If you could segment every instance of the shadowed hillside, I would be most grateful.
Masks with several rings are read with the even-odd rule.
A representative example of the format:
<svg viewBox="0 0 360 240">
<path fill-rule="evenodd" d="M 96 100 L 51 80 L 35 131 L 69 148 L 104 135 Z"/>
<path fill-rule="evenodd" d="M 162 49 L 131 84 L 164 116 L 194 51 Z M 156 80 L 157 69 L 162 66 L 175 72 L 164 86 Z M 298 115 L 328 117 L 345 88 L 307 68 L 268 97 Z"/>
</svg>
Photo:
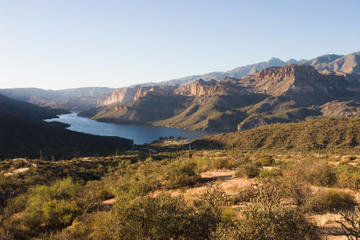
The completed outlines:
<svg viewBox="0 0 360 240">
<path fill-rule="evenodd" d="M 129 149 L 132 145 L 132 141 L 126 139 L 115 137 L 103 137 L 79 133 L 64 129 L 62 125 L 44 122 L 43 119 L 56 117 L 56 114 L 63 113 L 63 110 L 55 110 L 39 107 L 34 105 L 13 100 L 4 96 L 0 95 L 0 158 L 21 157 L 43 157 L 48 159 L 56 157 L 70 158 L 74 156 L 87 155 L 108 154 L 112 154 L 117 150 Z"/>
</svg>

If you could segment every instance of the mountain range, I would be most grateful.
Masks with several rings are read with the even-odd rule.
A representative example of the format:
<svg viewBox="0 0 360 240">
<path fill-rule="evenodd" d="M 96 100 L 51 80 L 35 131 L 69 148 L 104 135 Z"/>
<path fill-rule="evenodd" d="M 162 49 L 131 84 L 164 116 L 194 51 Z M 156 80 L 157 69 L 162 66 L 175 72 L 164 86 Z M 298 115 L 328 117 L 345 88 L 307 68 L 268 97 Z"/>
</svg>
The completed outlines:
<svg viewBox="0 0 360 240">
<path fill-rule="evenodd" d="M 211 80 L 207 81 L 200 79 L 188 84 L 177 86 L 165 86 L 138 88 L 141 93 L 137 98 L 127 103 L 117 103 L 86 111 L 80 114 L 101 121 L 109 121 L 119 123 L 143 123 L 207 131 L 227 131 L 244 130 L 271 123 L 299 121 L 312 117 L 325 116 L 337 117 L 348 116 L 356 116 L 360 114 L 359 108 L 360 82 L 344 74 L 327 70 L 321 73 L 312 66 L 305 64 L 292 64 L 283 66 L 267 68 L 253 74 L 245 76 L 239 79 L 228 77 L 221 80 Z"/>
<path fill-rule="evenodd" d="M 244 130 L 271 123 L 299 121 L 320 116 L 341 117 L 351 117 L 360 115 L 359 95 L 360 73 L 360 51 L 347 55 L 337 55 L 333 54 L 325 55 L 309 60 L 293 60 L 283 61 L 274 57 L 268 61 L 240 67 L 224 72 L 214 72 L 201 75 L 195 75 L 158 83 L 149 83 L 117 89 L 103 88 L 90 88 L 63 90 L 56 91 L 36 89 L 2 89 L 1 93 L 13 98 L 41 105 L 80 111 L 82 116 L 86 116 L 96 120 L 120 123 L 142 123 L 207 131 L 225 131 Z"/>
</svg>

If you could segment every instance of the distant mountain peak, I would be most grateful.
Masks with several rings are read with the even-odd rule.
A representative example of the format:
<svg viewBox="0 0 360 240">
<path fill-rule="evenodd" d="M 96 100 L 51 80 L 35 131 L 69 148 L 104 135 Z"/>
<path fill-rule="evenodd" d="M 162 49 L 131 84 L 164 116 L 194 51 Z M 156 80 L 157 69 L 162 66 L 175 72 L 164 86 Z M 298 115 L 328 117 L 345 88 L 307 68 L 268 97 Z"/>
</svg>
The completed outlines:
<svg viewBox="0 0 360 240">
<path fill-rule="evenodd" d="M 272 58 L 268 61 L 266 62 L 272 65 L 279 65 L 279 66 L 284 64 L 285 62 L 282 60 L 278 58 L 274 57 Z"/>
</svg>

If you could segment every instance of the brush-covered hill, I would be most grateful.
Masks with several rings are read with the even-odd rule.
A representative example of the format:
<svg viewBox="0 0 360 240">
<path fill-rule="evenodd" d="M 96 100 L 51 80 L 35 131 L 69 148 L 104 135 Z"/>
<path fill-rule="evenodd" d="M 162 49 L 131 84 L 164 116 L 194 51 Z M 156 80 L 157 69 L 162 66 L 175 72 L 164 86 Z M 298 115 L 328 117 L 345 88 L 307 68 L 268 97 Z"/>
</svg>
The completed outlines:
<svg viewBox="0 0 360 240">
<path fill-rule="evenodd" d="M 276 124 L 264 126 L 249 130 L 215 135 L 205 137 L 192 143 L 192 148 L 211 148 L 236 147 L 244 149 L 285 149 L 308 150 L 327 149 L 347 147 L 360 147 L 360 118 L 344 118 L 340 119 L 330 118 L 321 118 L 297 123 Z"/>
<path fill-rule="evenodd" d="M 131 140 L 115 137 L 103 137 L 79 133 L 64 129 L 62 125 L 58 125 L 51 123 L 46 123 L 41 119 L 52 118 L 64 111 L 44 108 L 27 103 L 14 100 L 4 96 L 0 95 L 0 159 L 15 157 L 38 157 L 41 155 L 45 158 L 49 159 L 53 156 L 57 158 L 61 157 L 66 158 L 77 156 L 82 156 L 113 153 L 117 150 L 128 149 L 133 145 Z"/>
</svg>

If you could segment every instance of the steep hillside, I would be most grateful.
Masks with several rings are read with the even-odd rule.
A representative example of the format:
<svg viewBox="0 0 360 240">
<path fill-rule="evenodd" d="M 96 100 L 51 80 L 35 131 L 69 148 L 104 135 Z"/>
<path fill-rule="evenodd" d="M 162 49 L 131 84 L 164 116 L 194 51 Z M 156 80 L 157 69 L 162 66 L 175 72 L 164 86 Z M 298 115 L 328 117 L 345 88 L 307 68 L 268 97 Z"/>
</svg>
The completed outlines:
<svg viewBox="0 0 360 240">
<path fill-rule="evenodd" d="M 127 149 L 132 146 L 132 141 L 126 139 L 114 137 L 104 137 L 96 136 L 74 132 L 64 129 L 62 125 L 53 124 L 42 121 L 42 119 L 55 117 L 59 110 L 47 109 L 27 103 L 16 101 L 1 95 L 0 96 L 0 159 L 14 157 L 38 157 L 41 155 L 49 160 L 52 156 L 56 157 L 70 158 L 76 156 L 86 155 L 107 154 L 113 153 L 117 150 Z"/>
<path fill-rule="evenodd" d="M 81 116 L 89 117 L 96 120 L 102 121 L 106 121 L 118 123 L 151 123 L 163 119 L 165 119 L 177 114 L 186 108 L 191 102 L 193 98 L 185 96 L 171 95 L 166 95 L 156 94 L 151 92 L 133 102 L 126 104 L 115 104 L 85 111 L 80 113 Z"/>
<path fill-rule="evenodd" d="M 51 118 L 55 118 L 58 114 L 66 113 L 67 111 L 59 109 L 55 109 L 40 107 L 32 104 L 14 100 L 0 94 L 0 118 L 3 118 L 9 116 L 15 118 L 31 120 L 39 120 Z"/>
<path fill-rule="evenodd" d="M 235 131 L 237 128 L 237 124 L 247 118 L 248 116 L 247 112 L 242 110 L 241 108 L 254 104 L 265 98 L 264 94 L 213 94 L 215 95 L 201 96 L 196 98 L 189 107 L 180 113 L 170 118 L 156 122 L 155 125 L 159 125 L 184 128 L 193 130 L 210 131 Z"/>
<path fill-rule="evenodd" d="M 192 145 L 193 148 L 203 148 L 232 147 L 232 146 L 244 149 L 271 148 L 282 149 L 302 149 L 313 150 L 326 148 L 330 149 L 334 147 L 360 147 L 360 118 L 344 119 L 339 119 L 321 118 L 319 119 L 296 123 L 278 124 L 260 127 L 245 131 L 224 134 L 220 134 L 206 137 L 200 140 L 195 141 Z"/>
</svg>

